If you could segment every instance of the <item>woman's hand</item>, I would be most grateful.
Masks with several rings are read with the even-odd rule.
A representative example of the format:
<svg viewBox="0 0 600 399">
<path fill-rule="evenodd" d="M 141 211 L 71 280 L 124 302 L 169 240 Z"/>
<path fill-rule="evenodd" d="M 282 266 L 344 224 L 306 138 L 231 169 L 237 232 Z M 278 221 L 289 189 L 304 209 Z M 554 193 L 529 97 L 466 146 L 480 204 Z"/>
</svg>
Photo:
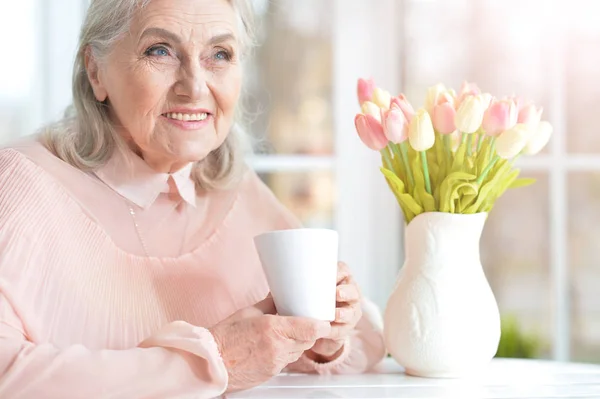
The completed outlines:
<svg viewBox="0 0 600 399">
<path fill-rule="evenodd" d="M 311 359 L 318 362 L 323 363 L 334 360 L 342 353 L 344 341 L 351 333 L 362 316 L 361 303 L 361 294 L 357 285 L 353 278 L 347 265 L 341 261 L 338 264 L 337 287 L 336 298 L 337 303 L 336 308 L 336 320 L 331 324 L 332 330 L 330 335 L 317 341 L 314 347 L 307 351 L 307 356 Z"/>
<path fill-rule="evenodd" d="M 330 323 L 306 318 L 278 316 L 264 313 L 275 313 L 272 298 L 268 298 L 257 305 L 241 310 L 209 329 L 216 341 L 229 375 L 228 391 L 243 390 L 261 384 L 277 374 L 289 364 L 294 362 L 308 349 L 314 346 L 317 339 L 327 336 L 331 333 Z"/>
</svg>

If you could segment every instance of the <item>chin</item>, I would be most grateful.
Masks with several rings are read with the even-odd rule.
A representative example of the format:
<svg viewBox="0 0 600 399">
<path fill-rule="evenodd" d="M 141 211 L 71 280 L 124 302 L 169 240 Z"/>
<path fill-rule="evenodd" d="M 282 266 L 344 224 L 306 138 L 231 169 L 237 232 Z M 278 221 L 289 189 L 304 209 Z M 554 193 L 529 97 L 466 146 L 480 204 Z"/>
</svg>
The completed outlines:
<svg viewBox="0 0 600 399">
<path fill-rule="evenodd" d="M 196 145 L 190 143 L 190 144 L 183 146 L 177 153 L 177 158 L 182 161 L 189 162 L 196 162 L 204 160 L 216 147 L 201 145 L 196 144 Z"/>
</svg>

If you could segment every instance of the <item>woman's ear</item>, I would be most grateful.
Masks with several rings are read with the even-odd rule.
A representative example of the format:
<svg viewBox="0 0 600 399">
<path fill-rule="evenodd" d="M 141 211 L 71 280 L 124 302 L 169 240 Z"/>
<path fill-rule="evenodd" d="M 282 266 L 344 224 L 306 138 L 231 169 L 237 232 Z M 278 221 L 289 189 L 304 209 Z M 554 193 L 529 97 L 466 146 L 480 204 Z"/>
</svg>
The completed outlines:
<svg viewBox="0 0 600 399">
<path fill-rule="evenodd" d="M 93 55 L 90 47 L 88 46 L 85 51 L 85 66 L 88 78 L 92 86 L 93 91 L 96 99 L 100 102 L 104 102 L 107 98 L 108 94 L 104 86 L 101 72 L 97 61 Z"/>
</svg>

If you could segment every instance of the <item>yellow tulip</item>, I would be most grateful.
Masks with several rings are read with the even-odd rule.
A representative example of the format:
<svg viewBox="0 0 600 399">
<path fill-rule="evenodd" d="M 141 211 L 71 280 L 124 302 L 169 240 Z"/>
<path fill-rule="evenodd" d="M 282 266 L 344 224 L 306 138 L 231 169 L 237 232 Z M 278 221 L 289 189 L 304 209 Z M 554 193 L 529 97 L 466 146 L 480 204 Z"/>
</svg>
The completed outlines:
<svg viewBox="0 0 600 399">
<path fill-rule="evenodd" d="M 541 121 L 538 126 L 536 130 L 530 138 L 523 150 L 523 154 L 530 155 L 536 154 L 542 150 L 548 142 L 553 132 L 553 127 L 549 122 L 545 121 Z"/>
<path fill-rule="evenodd" d="M 426 151 L 434 145 L 435 139 L 435 134 L 431 118 L 428 112 L 424 108 L 420 108 L 415 114 L 411 121 L 409 129 L 409 142 L 415 151 Z"/>
<path fill-rule="evenodd" d="M 373 93 L 373 97 L 372 101 L 378 106 L 384 110 L 385 110 L 389 109 L 391 100 L 391 94 L 387 91 L 377 87 L 377 88 L 374 89 Z"/>
<path fill-rule="evenodd" d="M 498 156 L 504 159 L 509 159 L 514 157 L 519 154 L 523 150 L 531 136 L 530 130 L 526 124 L 517 124 L 513 127 L 503 132 L 496 140 L 496 144 L 495 146 Z"/>
<path fill-rule="evenodd" d="M 486 109 L 489 104 L 488 99 L 481 95 L 474 96 L 467 96 L 460 106 L 455 117 L 455 123 L 456 127 L 460 132 L 470 134 L 476 132 L 480 127 L 482 123 L 484 114 Z"/>
<path fill-rule="evenodd" d="M 379 106 L 378 106 L 374 103 L 370 101 L 366 101 L 362 103 L 361 109 L 363 114 L 366 115 L 370 115 L 374 117 L 377 121 L 381 122 L 381 110 Z"/>
<path fill-rule="evenodd" d="M 438 98 L 444 93 L 448 92 L 447 88 L 442 84 L 440 83 L 436 85 L 428 88 L 425 101 L 425 109 L 433 116 L 433 110 L 435 106 L 438 102 Z"/>
</svg>

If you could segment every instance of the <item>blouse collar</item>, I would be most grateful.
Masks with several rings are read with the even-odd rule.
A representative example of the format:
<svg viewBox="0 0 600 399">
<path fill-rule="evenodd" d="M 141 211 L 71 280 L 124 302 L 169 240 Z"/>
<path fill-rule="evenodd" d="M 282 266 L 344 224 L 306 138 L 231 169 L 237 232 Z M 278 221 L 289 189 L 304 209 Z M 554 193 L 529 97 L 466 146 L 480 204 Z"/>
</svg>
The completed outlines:
<svg viewBox="0 0 600 399">
<path fill-rule="evenodd" d="M 132 151 L 128 150 L 122 151 L 117 149 L 107 163 L 95 172 L 98 178 L 118 193 L 141 208 L 146 209 L 152 205 L 161 193 L 170 193 L 169 179 L 171 178 L 175 189 L 184 201 L 195 207 L 196 203 L 196 195 L 195 184 L 191 177 L 193 162 L 174 173 L 159 173 L 152 169 L 145 161 Z"/>
</svg>

